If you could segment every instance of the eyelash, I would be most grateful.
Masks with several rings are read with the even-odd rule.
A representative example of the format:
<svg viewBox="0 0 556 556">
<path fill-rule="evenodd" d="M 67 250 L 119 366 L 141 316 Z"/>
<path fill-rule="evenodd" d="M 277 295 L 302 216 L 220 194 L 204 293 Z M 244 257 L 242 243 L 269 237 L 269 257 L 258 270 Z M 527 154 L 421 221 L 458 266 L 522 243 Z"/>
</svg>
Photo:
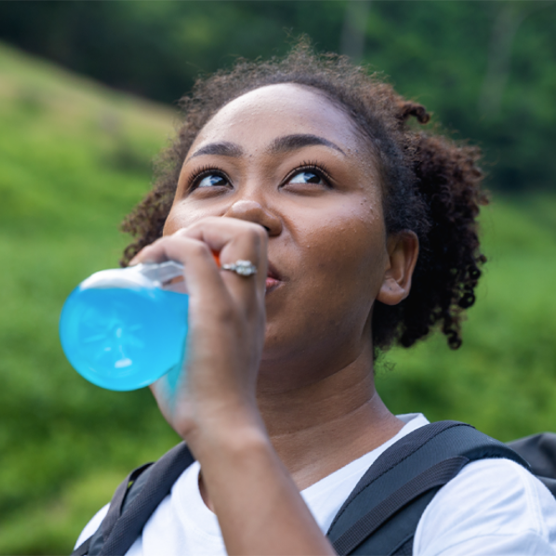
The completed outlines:
<svg viewBox="0 0 556 556">
<path fill-rule="evenodd" d="M 305 161 L 290 172 L 283 183 L 285 184 L 297 174 L 304 171 L 311 171 L 321 178 L 329 186 L 331 185 L 332 179 L 328 170 L 321 162 Z M 187 187 L 187 191 L 191 191 L 205 177 L 213 173 L 221 175 L 231 183 L 231 181 L 225 172 L 213 166 L 202 166 L 188 179 Z"/>
<path fill-rule="evenodd" d="M 287 177 L 284 181 L 284 185 L 297 174 L 304 171 L 310 171 L 314 173 L 322 179 L 327 184 L 325 185 L 331 186 L 333 180 L 332 179 L 328 170 L 323 164 L 319 162 L 309 161 L 305 161 L 298 166 L 289 173 Z"/>
<path fill-rule="evenodd" d="M 211 166 L 202 166 L 192 174 L 188 181 L 186 190 L 190 191 L 195 188 L 202 179 L 208 175 L 212 174 L 212 173 L 221 175 L 226 178 L 229 182 L 231 181 L 225 172 L 215 167 Z"/>
</svg>

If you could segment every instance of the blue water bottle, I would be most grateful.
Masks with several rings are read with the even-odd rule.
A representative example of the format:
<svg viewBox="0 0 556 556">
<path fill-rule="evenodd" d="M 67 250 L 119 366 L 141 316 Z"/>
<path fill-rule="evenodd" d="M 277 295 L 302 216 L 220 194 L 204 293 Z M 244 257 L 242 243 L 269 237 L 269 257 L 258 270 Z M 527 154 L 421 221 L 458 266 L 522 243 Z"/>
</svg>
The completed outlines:
<svg viewBox="0 0 556 556">
<path fill-rule="evenodd" d="M 111 269 L 97 272 L 82 282 L 69 296 L 61 312 L 59 329 L 62 348 L 70 363 L 81 375 L 94 384 L 111 390 L 122 391 L 134 390 L 151 384 L 167 372 L 182 363 L 187 329 L 188 297 L 181 282 L 173 285 L 170 281 L 182 275 L 183 266 L 173 261 L 169 261 L 159 264 L 141 264 L 123 269 Z"/>
</svg>

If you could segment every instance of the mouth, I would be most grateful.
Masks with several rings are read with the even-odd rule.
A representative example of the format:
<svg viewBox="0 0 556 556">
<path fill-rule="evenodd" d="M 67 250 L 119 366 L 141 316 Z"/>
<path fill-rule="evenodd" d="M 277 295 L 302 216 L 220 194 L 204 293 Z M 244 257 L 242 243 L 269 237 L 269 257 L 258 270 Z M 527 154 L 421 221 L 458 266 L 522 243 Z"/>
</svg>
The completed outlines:
<svg viewBox="0 0 556 556">
<path fill-rule="evenodd" d="M 279 286 L 283 283 L 283 279 L 278 272 L 271 262 L 269 261 L 268 267 L 268 271 L 266 280 L 265 284 L 266 288 L 266 293 L 268 294 Z"/>
</svg>

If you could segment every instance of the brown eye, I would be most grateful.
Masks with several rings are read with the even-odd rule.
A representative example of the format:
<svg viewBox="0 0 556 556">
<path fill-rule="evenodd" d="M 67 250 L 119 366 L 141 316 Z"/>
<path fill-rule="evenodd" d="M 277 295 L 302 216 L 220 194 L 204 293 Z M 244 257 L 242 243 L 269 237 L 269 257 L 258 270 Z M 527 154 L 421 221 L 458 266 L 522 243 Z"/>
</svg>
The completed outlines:
<svg viewBox="0 0 556 556">
<path fill-rule="evenodd" d="M 323 183 L 321 177 L 315 173 L 310 171 L 302 171 L 293 176 L 289 181 L 289 183 L 306 183 L 319 184 Z"/>
<path fill-rule="evenodd" d="M 208 174 L 199 181 L 196 186 L 197 188 L 216 187 L 220 186 L 223 187 L 227 186 L 229 182 L 225 177 L 219 174 Z"/>
</svg>

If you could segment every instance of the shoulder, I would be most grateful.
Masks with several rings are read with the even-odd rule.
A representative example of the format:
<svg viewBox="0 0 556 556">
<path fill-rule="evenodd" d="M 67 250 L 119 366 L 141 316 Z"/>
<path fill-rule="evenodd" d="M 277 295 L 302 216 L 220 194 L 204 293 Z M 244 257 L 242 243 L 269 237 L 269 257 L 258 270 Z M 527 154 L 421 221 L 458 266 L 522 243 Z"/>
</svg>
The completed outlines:
<svg viewBox="0 0 556 556">
<path fill-rule="evenodd" d="M 461 553 L 492 556 L 497 555 L 551 554 L 556 555 L 556 500 L 538 479 L 518 464 L 506 459 L 485 459 L 470 463 L 451 481 L 439 490 L 423 514 L 417 528 L 414 543 L 414 554 L 421 556 Z"/>
</svg>

